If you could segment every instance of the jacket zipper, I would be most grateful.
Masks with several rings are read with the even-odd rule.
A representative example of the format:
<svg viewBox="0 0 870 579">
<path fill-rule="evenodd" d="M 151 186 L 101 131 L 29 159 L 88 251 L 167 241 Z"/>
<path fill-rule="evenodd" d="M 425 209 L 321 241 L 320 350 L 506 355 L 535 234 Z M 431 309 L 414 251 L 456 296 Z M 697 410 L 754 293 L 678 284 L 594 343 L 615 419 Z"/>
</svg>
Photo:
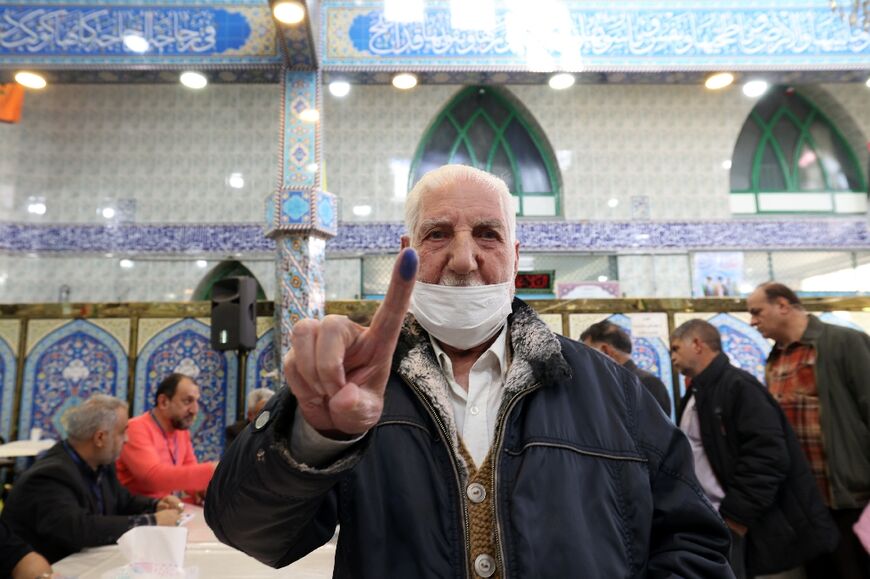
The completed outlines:
<svg viewBox="0 0 870 579">
<path fill-rule="evenodd" d="M 463 519 L 463 541 L 465 545 L 465 554 L 464 559 L 466 572 L 465 573 L 466 577 L 470 577 L 470 564 L 469 559 L 470 547 L 469 538 L 469 521 L 468 512 L 462 497 L 464 496 L 462 485 L 455 457 L 446 427 L 428 400 L 416 386 L 410 383 L 405 377 L 400 375 L 403 381 L 409 386 L 426 408 L 430 416 L 439 427 L 440 435 L 448 450 L 451 465 L 453 469 L 458 492 L 459 504 Z"/>
<path fill-rule="evenodd" d="M 493 461 L 491 487 L 493 490 L 492 505 L 496 531 L 495 539 L 497 543 L 496 555 L 497 557 L 497 563 L 496 568 L 503 579 L 507 579 L 507 574 L 504 564 L 505 556 L 504 558 L 501 524 L 499 519 L 498 504 L 498 480 L 497 473 L 499 462 L 499 458 L 502 452 L 504 440 L 503 432 L 506 421 L 515 406 L 520 399 L 541 387 L 541 383 L 534 383 L 532 387 L 514 396 L 510 401 L 505 411 L 499 419 L 496 427 L 494 439 L 496 443 L 494 448 L 496 453 L 491 457 Z"/>
</svg>

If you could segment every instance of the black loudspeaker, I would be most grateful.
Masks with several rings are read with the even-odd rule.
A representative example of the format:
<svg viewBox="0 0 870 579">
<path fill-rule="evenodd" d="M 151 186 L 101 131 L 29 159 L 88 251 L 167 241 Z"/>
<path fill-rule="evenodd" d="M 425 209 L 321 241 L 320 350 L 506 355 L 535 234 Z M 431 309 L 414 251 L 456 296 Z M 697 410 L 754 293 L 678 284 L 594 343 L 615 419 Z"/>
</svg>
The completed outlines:
<svg viewBox="0 0 870 579">
<path fill-rule="evenodd" d="M 218 281 L 213 285 L 211 303 L 211 345 L 214 350 L 253 350 L 256 346 L 256 323 L 255 318 L 257 287 L 255 279 L 250 277 L 230 277 Z"/>
</svg>

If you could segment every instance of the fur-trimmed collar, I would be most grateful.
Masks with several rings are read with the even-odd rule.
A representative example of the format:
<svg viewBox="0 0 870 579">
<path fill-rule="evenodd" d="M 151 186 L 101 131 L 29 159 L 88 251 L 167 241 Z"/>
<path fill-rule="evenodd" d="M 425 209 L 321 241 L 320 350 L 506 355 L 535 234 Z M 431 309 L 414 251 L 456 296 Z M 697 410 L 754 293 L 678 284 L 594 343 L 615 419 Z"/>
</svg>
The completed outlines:
<svg viewBox="0 0 870 579">
<path fill-rule="evenodd" d="M 505 378 L 504 393 L 497 420 L 501 417 L 510 401 L 518 394 L 538 384 L 545 386 L 553 380 L 571 375 L 570 367 L 562 356 L 560 343 L 555 335 L 528 305 L 515 297 L 512 311 L 508 319 L 510 340 L 512 351 L 511 363 Z M 436 359 L 428 334 L 410 313 L 405 320 L 394 357 L 393 369 L 427 401 L 446 429 L 456 456 L 461 458 L 459 451 L 459 440 L 449 393 L 450 387 L 444 374 Z"/>
</svg>

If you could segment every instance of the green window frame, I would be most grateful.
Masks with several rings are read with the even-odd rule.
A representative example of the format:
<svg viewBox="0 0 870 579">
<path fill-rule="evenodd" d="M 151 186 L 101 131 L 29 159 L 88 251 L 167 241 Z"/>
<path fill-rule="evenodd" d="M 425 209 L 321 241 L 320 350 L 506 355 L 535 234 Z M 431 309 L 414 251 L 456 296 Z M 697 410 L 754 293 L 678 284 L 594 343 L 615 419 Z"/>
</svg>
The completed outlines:
<svg viewBox="0 0 870 579">
<path fill-rule="evenodd" d="M 507 160 L 508 174 L 494 172 L 507 181 L 511 193 L 517 201 L 517 216 L 525 216 L 530 198 L 553 197 L 553 213 L 534 213 L 534 217 L 544 218 L 561 215 L 561 181 L 555 156 L 550 145 L 528 111 L 514 98 L 502 90 L 489 86 L 468 86 L 459 91 L 439 113 L 427 129 L 416 150 L 409 174 L 409 188 L 413 186 L 427 171 L 446 163 L 459 163 L 469 165 L 493 173 L 497 156 Z M 515 150 L 518 143 L 510 139 L 524 139 L 526 135 L 530 142 L 531 159 L 527 158 L 524 164 Z M 528 189 L 523 181 L 542 181 L 541 175 L 545 176 L 546 187 Z M 445 129 L 456 136 L 452 139 L 432 138 L 445 133 Z M 537 179 L 530 178 L 529 172 L 536 172 Z M 429 161 L 433 156 L 440 160 L 434 164 Z"/>
<path fill-rule="evenodd" d="M 857 156 L 839 129 L 812 100 L 788 87 L 778 86 L 773 88 L 752 110 L 741 131 L 734 149 L 730 176 L 732 194 L 754 194 L 756 213 L 836 213 L 834 196 L 838 193 L 863 193 L 867 191 L 867 184 Z M 761 209 L 761 195 L 780 194 L 814 194 L 825 193 L 830 196 L 832 211 L 785 211 Z M 826 166 L 819 144 L 812 131 L 815 126 L 817 135 L 823 130 L 833 148 L 828 157 L 837 161 L 836 166 Z M 801 172 L 809 167 L 821 176 L 822 187 L 810 187 L 805 184 Z M 735 181 L 748 183 L 748 187 L 735 187 Z M 746 155 L 747 149 L 754 149 L 753 155 Z"/>
</svg>

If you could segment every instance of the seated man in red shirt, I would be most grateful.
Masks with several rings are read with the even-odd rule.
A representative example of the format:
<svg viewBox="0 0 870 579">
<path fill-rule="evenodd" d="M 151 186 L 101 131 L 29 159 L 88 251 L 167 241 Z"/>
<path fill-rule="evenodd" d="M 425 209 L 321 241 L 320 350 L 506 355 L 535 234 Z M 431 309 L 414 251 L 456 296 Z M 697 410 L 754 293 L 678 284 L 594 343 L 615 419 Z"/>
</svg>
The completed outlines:
<svg viewBox="0 0 870 579">
<path fill-rule="evenodd" d="M 191 378 L 183 374 L 172 373 L 159 384 L 155 397 L 155 406 L 149 411 L 129 421 L 128 440 L 117 462 L 117 474 L 121 483 L 134 493 L 152 497 L 161 497 L 168 494 L 184 492 L 189 496 L 188 502 L 196 502 L 207 487 L 216 466 L 216 462 L 198 463 L 191 442 L 189 430 L 198 412 L 199 388 Z"/>
</svg>

